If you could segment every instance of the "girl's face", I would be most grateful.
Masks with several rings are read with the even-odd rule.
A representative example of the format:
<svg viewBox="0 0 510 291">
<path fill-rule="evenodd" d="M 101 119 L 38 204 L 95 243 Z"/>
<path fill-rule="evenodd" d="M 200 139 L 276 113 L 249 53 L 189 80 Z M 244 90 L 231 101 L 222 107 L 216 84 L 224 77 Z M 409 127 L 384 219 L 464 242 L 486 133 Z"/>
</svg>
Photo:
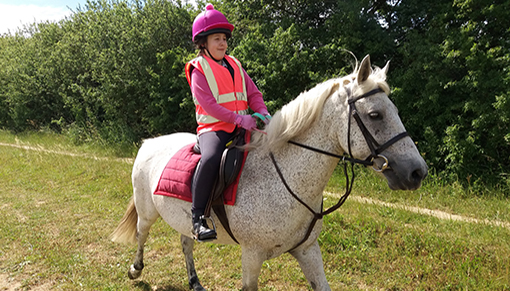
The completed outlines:
<svg viewBox="0 0 510 291">
<path fill-rule="evenodd" d="M 222 60 L 224 57 L 226 53 L 227 47 L 228 49 L 227 39 L 226 35 L 223 33 L 216 33 L 207 36 L 207 40 L 205 46 L 209 51 L 213 58 L 217 60 Z"/>
</svg>

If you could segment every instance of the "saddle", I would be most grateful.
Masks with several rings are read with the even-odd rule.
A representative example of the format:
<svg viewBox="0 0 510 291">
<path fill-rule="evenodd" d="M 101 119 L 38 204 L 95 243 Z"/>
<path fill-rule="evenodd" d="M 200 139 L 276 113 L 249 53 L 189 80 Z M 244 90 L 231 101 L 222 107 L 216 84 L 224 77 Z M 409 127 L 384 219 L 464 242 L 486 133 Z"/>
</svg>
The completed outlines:
<svg viewBox="0 0 510 291">
<path fill-rule="evenodd" d="M 223 192 L 236 181 L 242 169 L 245 157 L 247 153 L 239 147 L 243 146 L 249 141 L 250 135 L 246 133 L 246 129 L 238 129 L 238 130 L 232 139 L 227 143 L 226 148 L 223 152 L 219 169 L 219 174 L 214 187 L 209 199 L 203 216 L 212 221 L 214 229 L 216 230 L 215 224 L 211 217 L 211 208 L 215 212 L 217 216 L 224 228 L 234 241 L 238 243 L 231 231 L 229 223 L 226 215 L 224 197 Z M 200 146 L 198 142 L 193 146 L 193 152 L 200 155 Z M 193 176 L 193 183 L 195 182 L 197 173 L 195 172 Z M 234 191 L 238 188 L 235 184 L 236 189 Z"/>
</svg>

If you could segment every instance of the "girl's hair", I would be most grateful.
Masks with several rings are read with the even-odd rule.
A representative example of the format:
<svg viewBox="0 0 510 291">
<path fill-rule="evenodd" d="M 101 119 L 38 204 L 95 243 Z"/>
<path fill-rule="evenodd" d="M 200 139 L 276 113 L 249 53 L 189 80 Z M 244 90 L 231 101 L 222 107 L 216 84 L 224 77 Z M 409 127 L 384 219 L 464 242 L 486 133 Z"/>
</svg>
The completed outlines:
<svg viewBox="0 0 510 291">
<path fill-rule="evenodd" d="M 200 37 L 196 37 L 194 42 L 195 48 L 199 50 L 198 54 L 197 52 L 197 57 L 200 56 L 202 56 L 204 53 L 204 44 L 205 44 L 207 40 L 207 36 L 203 37 L 204 36 Z"/>
</svg>

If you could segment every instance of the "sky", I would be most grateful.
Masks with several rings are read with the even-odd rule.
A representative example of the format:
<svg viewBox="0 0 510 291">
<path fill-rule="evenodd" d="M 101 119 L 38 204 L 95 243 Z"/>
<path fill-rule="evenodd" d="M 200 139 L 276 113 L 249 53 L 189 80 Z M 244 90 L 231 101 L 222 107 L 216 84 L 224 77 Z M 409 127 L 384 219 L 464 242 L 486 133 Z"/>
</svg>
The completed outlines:
<svg viewBox="0 0 510 291">
<path fill-rule="evenodd" d="M 0 0 L 0 34 L 6 34 L 10 29 L 11 33 L 16 31 L 18 27 L 22 27 L 25 24 L 30 24 L 36 22 L 43 22 L 47 20 L 56 21 L 60 20 L 73 13 L 70 8 L 74 10 L 80 5 L 83 7 L 86 3 L 86 0 Z"/>
<path fill-rule="evenodd" d="M 43 22 L 48 20 L 56 22 L 72 14 L 71 9 L 75 11 L 78 6 L 84 7 L 87 1 L 88 0 L 0 0 L 0 35 L 10 32 L 13 33 L 19 28 L 23 28 L 23 24 L 29 24 Z M 189 0 L 189 4 L 195 1 Z"/>
</svg>

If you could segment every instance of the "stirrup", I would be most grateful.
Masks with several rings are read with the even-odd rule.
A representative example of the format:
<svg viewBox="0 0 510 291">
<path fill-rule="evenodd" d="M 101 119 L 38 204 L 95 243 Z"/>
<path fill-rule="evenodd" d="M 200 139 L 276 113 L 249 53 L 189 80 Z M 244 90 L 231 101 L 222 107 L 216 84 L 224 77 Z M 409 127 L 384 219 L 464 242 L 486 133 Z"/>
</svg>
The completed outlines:
<svg viewBox="0 0 510 291">
<path fill-rule="evenodd" d="M 200 218 L 200 219 L 205 220 L 210 220 L 212 223 L 213 229 L 216 233 L 216 227 L 215 222 L 212 216 L 205 217 L 203 214 Z"/>
<path fill-rule="evenodd" d="M 198 242 L 209 242 L 217 239 L 217 235 L 216 227 L 214 219 L 210 216 L 206 217 L 203 215 L 198 218 L 201 220 L 210 220 L 212 223 L 213 228 L 212 229 L 216 234 L 216 236 L 206 239 L 200 239 L 198 238 L 198 234 L 194 233 L 194 231 L 192 232 L 193 236 L 193 239 L 197 241 Z"/>
</svg>

